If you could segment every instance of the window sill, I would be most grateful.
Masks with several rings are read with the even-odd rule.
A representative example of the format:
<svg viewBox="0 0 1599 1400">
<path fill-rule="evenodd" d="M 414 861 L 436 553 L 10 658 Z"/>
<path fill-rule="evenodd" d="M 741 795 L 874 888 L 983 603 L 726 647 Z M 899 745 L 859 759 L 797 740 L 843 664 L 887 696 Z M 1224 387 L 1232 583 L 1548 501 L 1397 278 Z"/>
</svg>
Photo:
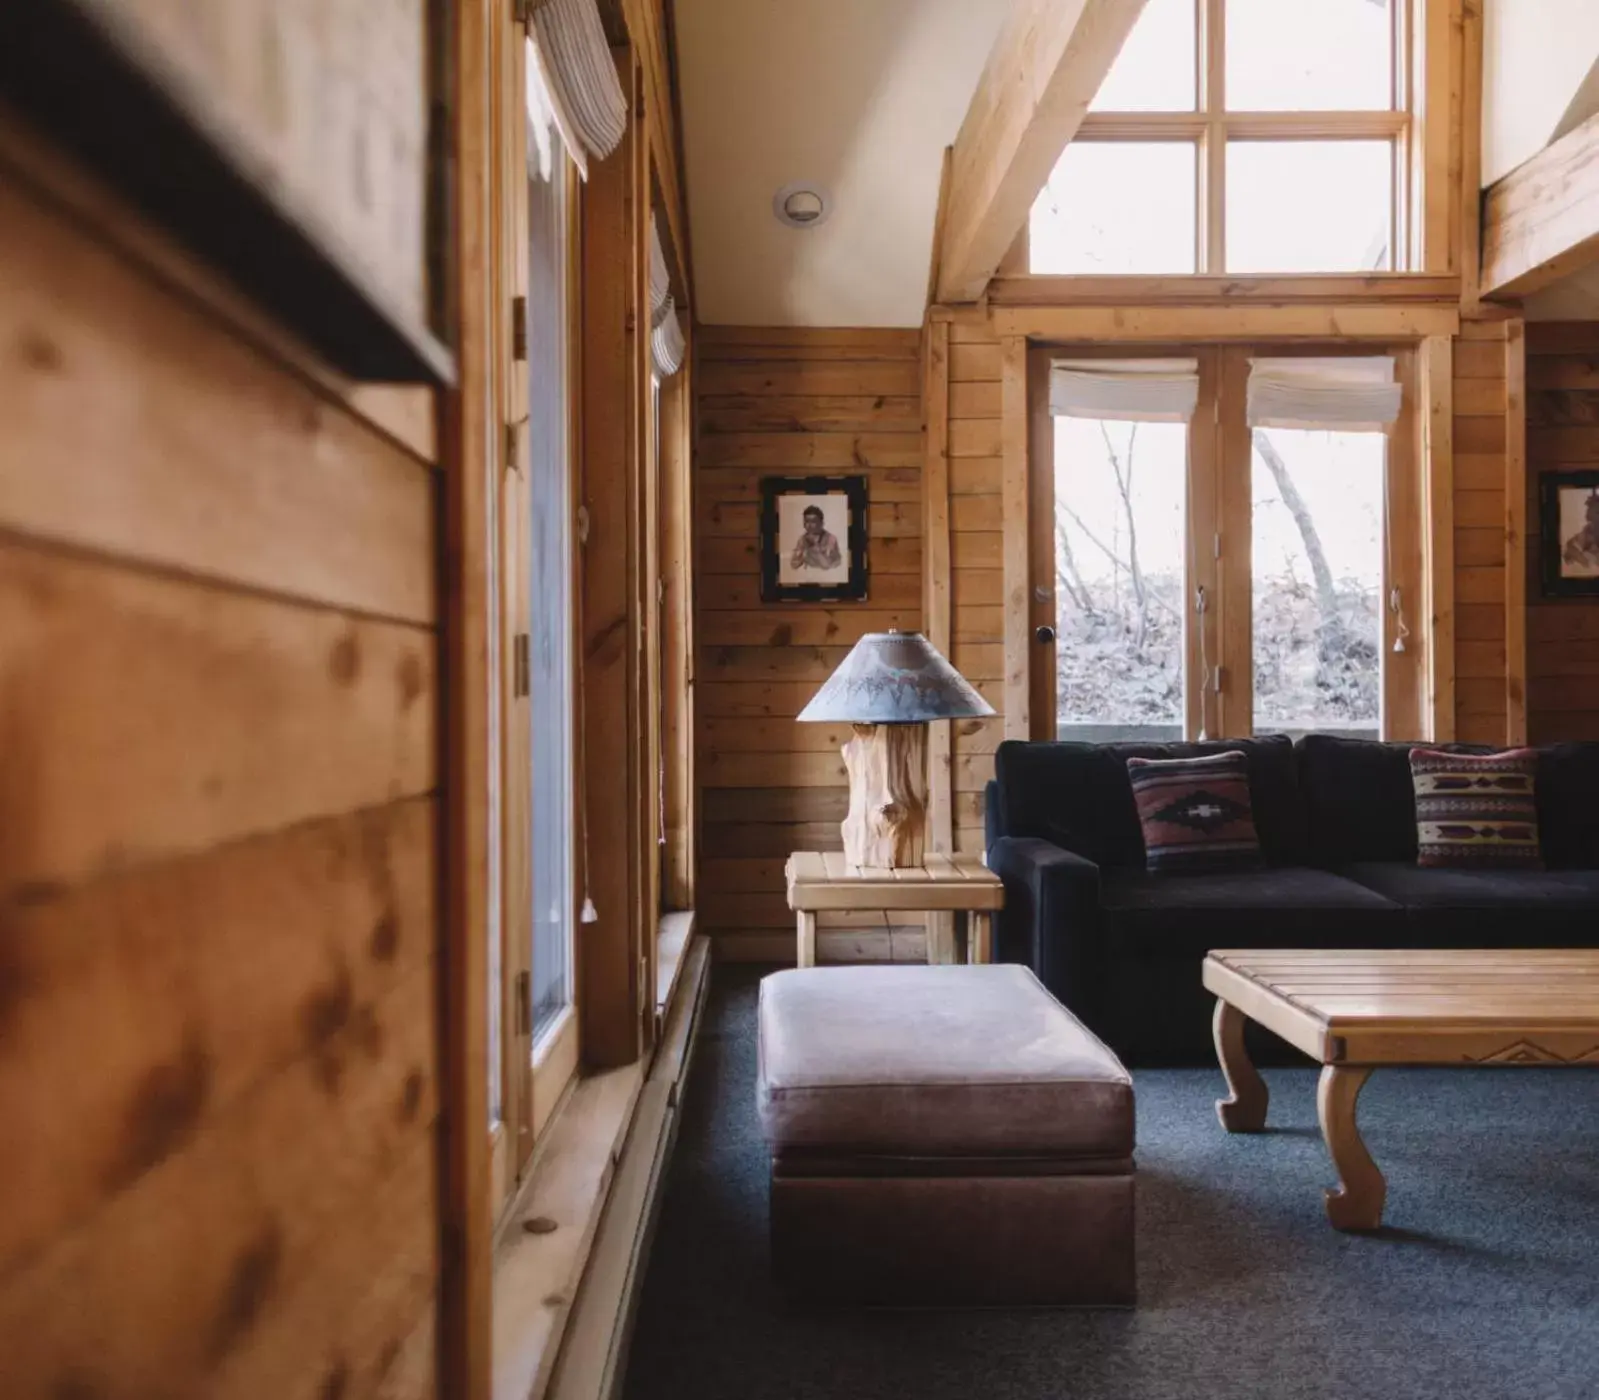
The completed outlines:
<svg viewBox="0 0 1599 1400">
<path fill-rule="evenodd" d="M 693 936 L 694 912 L 690 910 L 665 913 L 660 917 L 657 946 L 657 1014 L 664 1020 L 681 972 L 685 953 Z"/>
<path fill-rule="evenodd" d="M 624 1068 L 579 1076 L 544 1131 L 518 1199 L 509 1210 L 495 1249 L 493 1284 L 493 1395 L 496 1400 L 538 1400 L 547 1393 L 568 1333 L 574 1304 L 584 1283 L 614 1184 L 639 1138 L 660 1133 L 660 1125 L 645 1124 L 643 1109 L 656 1098 L 675 1107 L 677 1083 L 685 1070 L 694 1020 L 708 971 L 708 948 L 684 931 L 664 1018 L 666 1029 L 655 1056 Z M 639 1150 L 656 1154 L 656 1144 L 638 1143 Z"/>
</svg>

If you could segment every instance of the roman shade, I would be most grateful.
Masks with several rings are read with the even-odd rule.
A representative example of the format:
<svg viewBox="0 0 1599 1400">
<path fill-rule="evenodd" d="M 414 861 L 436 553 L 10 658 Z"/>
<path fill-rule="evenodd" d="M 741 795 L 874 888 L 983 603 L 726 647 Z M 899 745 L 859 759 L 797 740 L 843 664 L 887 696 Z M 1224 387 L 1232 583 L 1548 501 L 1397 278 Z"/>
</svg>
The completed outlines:
<svg viewBox="0 0 1599 1400">
<path fill-rule="evenodd" d="M 659 232 L 658 221 L 653 212 L 650 219 L 649 236 L 651 322 L 653 327 L 658 324 L 672 305 L 670 271 Z"/>
<path fill-rule="evenodd" d="M 649 256 L 651 319 L 651 356 L 655 374 L 662 379 L 671 377 L 681 365 L 685 350 L 685 343 L 671 290 L 670 270 L 660 235 L 656 216 L 652 213 L 649 226 Z"/>
<path fill-rule="evenodd" d="M 1190 359 L 1056 361 L 1051 366 L 1049 384 L 1050 410 L 1053 415 L 1105 420 L 1185 423 L 1192 417 L 1198 396 L 1198 361 Z"/>
<path fill-rule="evenodd" d="M 672 299 L 667 296 L 664 314 L 651 333 L 651 355 L 656 375 L 662 379 L 670 377 L 680 368 L 685 354 L 686 345 Z"/>
<path fill-rule="evenodd" d="M 1251 427 L 1303 428 L 1348 431 L 1382 431 L 1399 417 L 1403 389 L 1395 380 L 1395 363 L 1391 356 L 1294 358 L 1252 358 L 1247 391 L 1247 418 Z"/>
<path fill-rule="evenodd" d="M 587 174 L 587 155 L 601 160 L 617 148 L 627 128 L 627 106 L 595 0 L 538 0 L 533 9 L 528 34 L 530 116 L 537 117 L 531 110 L 534 70 L 541 78 L 562 135 L 582 173 Z"/>
</svg>

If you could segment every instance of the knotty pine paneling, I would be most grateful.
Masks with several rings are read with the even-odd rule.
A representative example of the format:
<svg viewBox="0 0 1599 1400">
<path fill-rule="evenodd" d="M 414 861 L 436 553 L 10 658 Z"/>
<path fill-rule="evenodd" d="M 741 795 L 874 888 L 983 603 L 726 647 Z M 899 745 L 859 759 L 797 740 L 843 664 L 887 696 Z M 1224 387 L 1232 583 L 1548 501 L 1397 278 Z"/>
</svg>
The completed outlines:
<svg viewBox="0 0 1599 1400">
<path fill-rule="evenodd" d="M 1539 479 L 1547 473 L 1599 470 L 1599 322 L 1585 327 L 1561 324 L 1558 344 L 1539 337 L 1543 327 L 1530 327 L 1527 368 L 1528 494 L 1529 549 L 1527 595 L 1528 702 L 1529 738 L 1538 744 L 1573 739 L 1599 740 L 1599 599 L 1544 599 L 1541 592 L 1542 548 L 1538 514 Z"/>
<path fill-rule="evenodd" d="M 784 901 L 783 864 L 793 849 L 840 849 L 848 783 L 839 750 L 849 736 L 846 725 L 800 725 L 794 718 L 864 632 L 922 627 L 921 371 L 917 330 L 702 327 L 696 333 L 696 589 L 696 771 L 703 827 L 696 916 L 723 958 L 788 961 L 794 957 L 794 920 Z M 758 518 L 760 482 L 765 475 L 864 474 L 868 480 L 869 596 L 864 602 L 821 605 L 763 603 L 760 597 Z M 819 919 L 822 961 L 924 957 L 926 933 L 918 922 L 889 923 L 880 913 L 846 911 Z"/>
<path fill-rule="evenodd" d="M 1454 347 L 1454 576 L 1456 619 L 1456 735 L 1462 742 L 1503 743 L 1507 734 L 1505 593 L 1506 585 L 1506 413 L 1507 393 L 1505 321 L 1467 322 Z"/>
<path fill-rule="evenodd" d="M 437 963 L 438 954 L 436 484 L 431 432 L 414 415 L 382 425 L 314 375 L 292 371 L 182 280 L 182 254 L 169 249 L 160 273 L 16 176 L 0 161 L 0 591 L 0 1094 L 7 1125 L 0 1194 L 0 1392 L 8 1396 L 421 1397 L 436 1393 L 434 1342 L 439 1269 Z"/>
<path fill-rule="evenodd" d="M 984 694 L 1001 716 L 992 720 L 963 722 L 952 725 L 951 752 L 955 847 L 958 851 L 978 852 L 983 849 L 983 789 L 993 774 L 993 751 L 1003 734 L 1003 533 L 1001 437 L 1001 358 L 998 340 L 988 341 L 981 326 L 953 326 L 949 360 L 951 573 L 951 630 L 955 664 Z"/>
</svg>

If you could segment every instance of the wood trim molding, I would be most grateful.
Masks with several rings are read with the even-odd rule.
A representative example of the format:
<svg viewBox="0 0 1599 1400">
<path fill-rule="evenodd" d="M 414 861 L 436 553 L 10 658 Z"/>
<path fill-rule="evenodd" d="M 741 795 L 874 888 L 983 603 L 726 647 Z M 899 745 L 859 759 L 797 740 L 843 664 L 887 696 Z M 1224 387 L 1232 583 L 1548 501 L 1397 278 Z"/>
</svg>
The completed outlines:
<svg viewBox="0 0 1599 1400">
<path fill-rule="evenodd" d="M 437 430 L 443 481 L 443 539 L 440 553 L 443 818 L 442 839 L 443 918 L 438 962 L 441 1006 L 441 1097 L 448 1106 L 442 1134 L 439 1365 L 440 1392 L 469 1400 L 490 1400 L 492 1345 L 492 1237 L 486 1010 L 488 979 L 485 939 L 491 894 L 487 881 L 490 798 L 488 589 L 488 493 L 493 476 L 494 368 L 490 361 L 490 309 L 483 295 L 454 296 L 459 352 L 455 387 L 441 396 Z M 492 8 L 487 0 L 468 0 L 455 7 L 452 139 L 456 180 L 451 280 L 460 290 L 482 289 L 490 281 L 492 246 L 489 36 Z"/>
<path fill-rule="evenodd" d="M 1027 273 L 995 276 L 987 289 L 990 306 L 1027 308 L 1109 306 L 1250 306 L 1434 304 L 1445 309 L 1457 305 L 1461 294 L 1461 278 L 1453 274 L 1395 273 L 1356 273 L 1291 276 L 1167 275 L 1057 275 Z"/>
<path fill-rule="evenodd" d="M 923 461 L 923 623 L 928 640 L 946 657 L 950 654 L 952 604 L 949 475 L 949 325 L 930 322 L 923 331 L 923 383 L 924 448 Z M 930 725 L 927 754 L 930 848 L 937 852 L 953 852 L 952 755 L 951 721 L 941 721 Z"/>
<path fill-rule="evenodd" d="M 1357 340 L 1393 343 L 1412 342 L 1431 335 L 1455 335 L 1459 330 L 1459 313 L 1456 305 L 1321 304 L 1300 305 L 1246 305 L 997 307 L 992 313 L 993 330 L 1001 338 L 1020 336 L 1038 340 L 1068 342 L 1089 341 L 1160 343 Z"/>
<path fill-rule="evenodd" d="M 1428 679 L 1425 717 L 1432 742 L 1453 742 L 1456 732 L 1455 670 L 1456 666 L 1454 583 L 1453 340 L 1448 336 L 1425 338 L 1419 349 L 1419 396 L 1423 404 L 1417 427 L 1422 439 L 1422 469 L 1426 490 L 1425 525 L 1427 612 L 1430 622 L 1428 644 Z"/>
<path fill-rule="evenodd" d="M 1526 354 L 1524 324 L 1518 320 L 1507 324 L 1505 347 L 1506 400 L 1505 503 L 1505 569 L 1506 743 L 1513 746 L 1526 743 L 1528 731 L 1527 702 L 1528 667 L 1526 629 L 1527 625 L 1527 495 Z"/>
<path fill-rule="evenodd" d="M 1025 337 L 1013 335 L 1003 341 L 1001 353 L 1002 399 L 1002 595 L 1004 600 L 1003 687 L 1003 728 L 1006 739 L 1031 739 L 1030 694 L 1030 609 L 1029 448 L 1028 352 Z"/>
<path fill-rule="evenodd" d="M 1009 249 L 1035 198 L 1086 114 L 1087 108 L 1144 7 L 1145 0 L 1019 0 L 997 37 L 953 147 L 949 201 L 938 278 L 940 300 L 968 303 L 977 299 Z"/>
</svg>

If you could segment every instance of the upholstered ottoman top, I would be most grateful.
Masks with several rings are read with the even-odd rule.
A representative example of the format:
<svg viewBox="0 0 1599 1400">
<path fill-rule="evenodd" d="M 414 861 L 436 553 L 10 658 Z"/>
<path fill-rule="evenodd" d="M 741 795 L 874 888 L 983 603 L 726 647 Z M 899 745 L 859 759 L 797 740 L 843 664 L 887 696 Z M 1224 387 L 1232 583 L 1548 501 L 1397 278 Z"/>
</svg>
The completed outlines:
<svg viewBox="0 0 1599 1400">
<path fill-rule="evenodd" d="M 1115 1056 L 1050 995 L 1028 969 L 1018 966 L 905 966 L 800 968 L 772 974 L 760 984 L 758 1110 L 773 1155 L 797 1149 L 899 1157 L 1005 1157 L 1127 1159 L 1134 1148 L 1134 1104 L 1131 1078 Z"/>
</svg>

